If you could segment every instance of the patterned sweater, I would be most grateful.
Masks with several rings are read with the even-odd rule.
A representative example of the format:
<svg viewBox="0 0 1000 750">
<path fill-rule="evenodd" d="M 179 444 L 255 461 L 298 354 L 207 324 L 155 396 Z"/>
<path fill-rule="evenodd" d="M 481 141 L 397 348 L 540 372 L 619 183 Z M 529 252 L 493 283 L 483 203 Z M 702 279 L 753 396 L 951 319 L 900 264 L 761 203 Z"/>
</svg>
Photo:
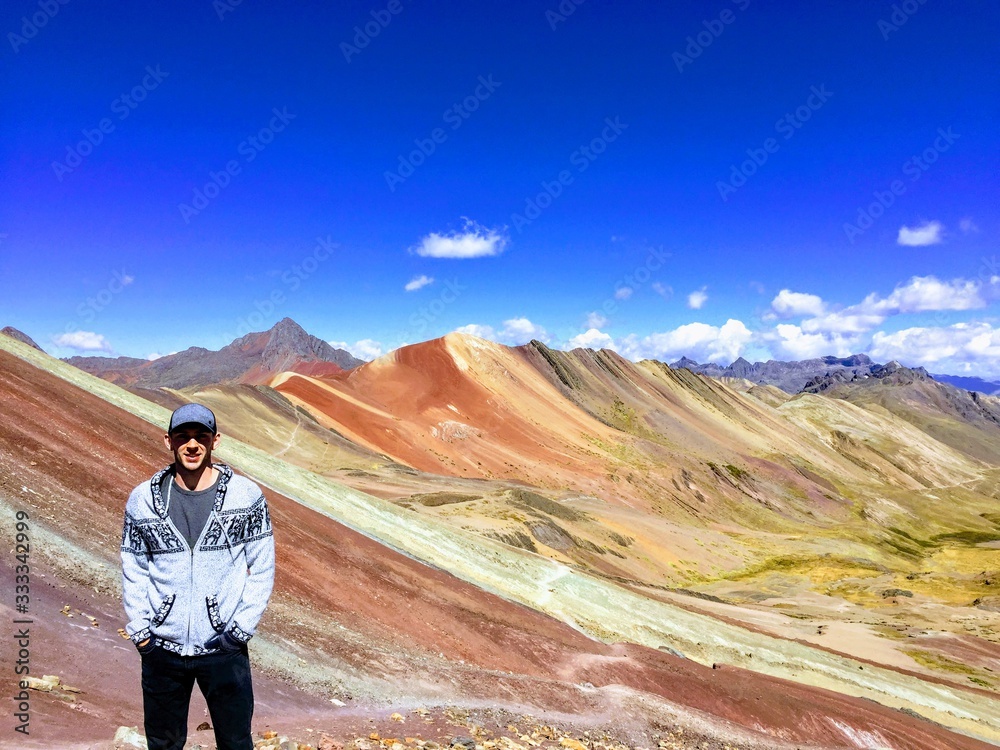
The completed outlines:
<svg viewBox="0 0 1000 750">
<path fill-rule="evenodd" d="M 155 644 L 181 655 L 199 655 L 217 652 L 203 644 L 222 631 L 245 644 L 252 636 L 268 602 L 273 585 L 274 569 L 274 541 L 266 500 L 257 485 L 223 464 L 214 464 L 221 474 L 214 505 L 204 529 L 193 547 L 189 546 L 170 519 L 161 486 L 165 478 L 169 482 L 174 466 L 167 467 L 133 490 L 126 504 L 121 545 L 124 605 L 129 621 L 125 629 L 135 645 L 150 637 Z"/>
</svg>

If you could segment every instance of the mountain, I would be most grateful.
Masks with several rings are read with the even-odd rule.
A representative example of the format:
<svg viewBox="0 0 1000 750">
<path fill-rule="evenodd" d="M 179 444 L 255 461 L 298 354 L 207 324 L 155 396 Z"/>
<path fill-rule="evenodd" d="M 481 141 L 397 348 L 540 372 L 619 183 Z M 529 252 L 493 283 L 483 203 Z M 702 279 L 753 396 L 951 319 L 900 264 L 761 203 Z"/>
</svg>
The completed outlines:
<svg viewBox="0 0 1000 750">
<path fill-rule="evenodd" d="M 988 381 L 977 377 L 959 376 L 940 374 L 933 374 L 932 377 L 936 380 L 969 391 L 974 391 L 993 396 L 1000 395 L 1000 382 Z"/>
<path fill-rule="evenodd" d="M 758 384 L 775 386 L 788 393 L 798 393 L 810 380 L 833 372 L 846 371 L 852 374 L 865 374 L 874 364 L 868 356 L 863 354 L 857 354 L 844 358 L 830 356 L 798 361 L 772 361 L 751 363 L 741 357 L 725 368 L 713 363 L 699 364 L 685 357 L 669 365 L 673 368 L 683 368 L 711 377 L 727 377 L 744 379 Z"/>
<path fill-rule="evenodd" d="M 687 576 L 706 582 L 726 567 L 757 559 L 764 565 L 772 547 L 758 533 L 787 533 L 782 554 L 823 566 L 823 555 L 838 554 L 850 536 L 881 560 L 885 523 L 874 523 L 859 509 L 885 493 L 910 492 L 895 502 L 891 525 L 903 527 L 924 508 L 920 492 L 980 481 L 983 464 L 898 417 L 871 414 L 840 399 L 811 394 L 776 399 L 766 386 L 751 386 L 764 397 L 732 389 L 723 382 L 650 360 L 634 363 L 610 350 L 557 351 L 537 341 L 513 348 L 465 334 L 454 334 L 404 347 L 344 374 L 321 379 L 285 372 L 270 381 L 274 390 L 323 426 L 387 459 L 368 465 L 371 491 L 393 498 L 416 513 L 444 519 L 480 534 L 607 576 L 651 586 L 676 585 Z M 439 491 L 402 491 L 389 462 L 439 477 Z M 961 530 L 945 517 L 921 527 L 922 534 L 948 534 Z M 994 500 L 977 496 L 966 505 L 987 513 Z M 960 529 L 979 529 L 987 524 L 962 517 Z M 951 417 L 944 421 L 960 430 L 966 428 Z M 450 494 L 444 485 L 448 479 L 456 483 Z M 719 529 L 742 530 L 735 537 Z"/>
<path fill-rule="evenodd" d="M 713 522 L 682 525 L 651 519 L 659 544 L 645 546 L 641 554 L 676 562 L 704 545 L 714 564 L 732 567 L 731 590 L 747 592 L 757 571 L 767 578 L 752 608 L 588 573 L 580 566 L 477 537 L 470 503 L 454 502 L 455 524 L 350 489 L 229 437 L 218 456 L 263 485 L 274 519 L 279 565 L 272 602 L 250 647 L 257 664 L 255 725 L 330 747 L 313 729 L 361 725 L 366 737 L 411 734 L 448 744 L 459 730 L 504 748 L 531 734 L 533 713 L 547 717 L 539 741 L 584 722 L 593 747 L 622 747 L 615 739 L 626 735 L 630 747 L 836 748 L 891 747 L 901 750 L 977 750 L 1000 738 L 993 674 L 998 668 L 989 612 L 939 602 L 952 550 L 896 582 L 879 555 L 850 534 L 860 515 L 833 529 L 786 525 L 770 531 Z M 32 727 L 46 747 L 109 747 L 115 725 L 134 725 L 140 715 L 138 656 L 114 634 L 125 618 L 118 595 L 121 510 L 128 491 L 164 462 L 160 433 L 168 411 L 11 340 L 0 337 L 0 507 L 9 519 L 17 509 L 30 519 L 33 616 L 31 629 L 33 665 L 83 692 L 32 694 Z M 461 410 L 485 394 L 484 413 L 519 449 L 557 452 L 560 446 L 537 446 L 528 426 L 571 435 L 579 427 L 623 440 L 612 452 L 631 461 L 632 432 L 597 432 L 587 413 L 549 386 L 543 350 L 502 347 L 459 335 L 400 352 L 330 379 L 291 374 L 285 380 L 329 387 L 331 407 L 371 391 L 408 419 L 437 417 L 437 400 Z M 584 349 L 574 358 L 551 357 L 584 404 L 659 402 L 691 431 L 703 421 L 702 451 L 713 433 L 732 450 L 745 428 L 764 455 L 773 449 L 764 434 L 779 429 L 781 444 L 820 450 L 775 411 L 706 378 L 655 363 L 627 366 L 620 359 Z M 567 519 L 581 512 L 574 503 L 551 501 L 525 488 L 511 513 L 540 526 L 536 513 Z M 739 560 L 717 542 L 726 535 L 760 540 L 776 557 L 764 566 Z M 786 553 L 796 545 L 816 550 L 804 576 L 817 586 L 798 602 L 789 580 L 804 558 Z M 871 578 L 879 590 L 915 589 L 919 618 L 907 609 L 912 591 L 863 604 Z M 962 545 L 970 593 L 987 554 Z M 865 411 L 824 395 L 804 394 L 796 401 L 829 403 L 863 417 Z M 638 547 L 632 524 L 620 524 L 618 549 Z M 462 442 L 457 428 L 418 438 L 439 448 L 445 435 Z M 17 562 L 11 554 L 0 565 L 4 580 L 13 580 Z M 608 420 L 641 426 L 621 407 Z M 395 711 L 399 719 L 365 723 L 366 717 Z M 506 402 L 527 387 L 528 405 Z M 939 621 L 953 623 L 956 633 L 936 633 Z M 967 506 L 942 498 L 951 515 Z M 717 467 L 737 481 L 743 470 Z M 744 500 L 745 514 L 755 515 L 754 500 Z M 544 422 L 561 417 L 576 420 L 561 426 Z M 538 398 L 552 401 L 551 411 L 540 411 Z M 331 707 L 332 695 L 350 707 Z M 601 384 L 617 392 L 600 397 Z"/>
<path fill-rule="evenodd" d="M 40 351 L 43 351 L 41 347 L 32 339 L 26 334 L 10 326 L 0 329 L 0 334 L 5 335 L 28 345 Z"/>
<path fill-rule="evenodd" d="M 894 360 L 884 365 L 873 364 L 866 370 L 857 370 L 839 369 L 833 370 L 823 375 L 818 375 L 812 378 L 802 387 L 801 392 L 812 393 L 821 393 L 840 384 L 849 383 L 861 383 L 868 381 L 885 385 L 908 385 L 917 381 L 927 381 L 932 379 L 924 368 L 907 368 Z"/>
<path fill-rule="evenodd" d="M 807 393 L 820 393 L 831 398 L 842 399 L 871 410 L 891 413 L 912 424 L 942 443 L 979 461 L 996 464 L 1000 455 L 1000 399 L 935 381 L 924 368 L 907 368 L 894 361 L 883 365 L 874 365 L 867 374 L 849 374 L 844 370 L 812 379 L 805 387 Z"/>
<path fill-rule="evenodd" d="M 262 384 L 278 373 L 286 371 L 302 372 L 319 377 L 330 376 L 364 363 L 344 350 L 334 348 L 324 341 L 309 334 L 290 318 L 284 318 L 267 331 L 248 334 L 217 351 L 195 347 L 151 361 L 127 357 L 110 358 L 98 357 L 70 357 L 65 362 L 122 386 L 133 388 L 182 388 L 222 383 Z"/>
</svg>

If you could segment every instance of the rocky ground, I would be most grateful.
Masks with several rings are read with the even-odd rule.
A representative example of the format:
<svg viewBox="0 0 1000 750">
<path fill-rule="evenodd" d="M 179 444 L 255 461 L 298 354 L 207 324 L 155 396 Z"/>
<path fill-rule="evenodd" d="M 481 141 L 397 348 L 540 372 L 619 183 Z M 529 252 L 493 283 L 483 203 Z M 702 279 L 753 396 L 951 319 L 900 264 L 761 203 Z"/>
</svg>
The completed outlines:
<svg viewBox="0 0 1000 750">
<path fill-rule="evenodd" d="M 825 750 L 824 746 L 730 739 L 722 739 L 697 728 L 655 720 L 641 728 L 614 721 L 599 723 L 572 716 L 545 717 L 493 708 L 460 708 L 452 705 L 366 712 L 350 709 L 308 722 L 275 719 L 257 723 L 258 728 L 254 735 L 254 747 L 259 749 L 276 748 L 283 750 L 654 750 L 788 750 L 795 748 Z M 87 745 L 88 750 L 126 750 L 146 747 L 140 728 L 121 726 L 111 741 Z M 216 746 L 210 722 L 205 721 L 189 734 L 187 749 L 213 750 Z"/>
</svg>

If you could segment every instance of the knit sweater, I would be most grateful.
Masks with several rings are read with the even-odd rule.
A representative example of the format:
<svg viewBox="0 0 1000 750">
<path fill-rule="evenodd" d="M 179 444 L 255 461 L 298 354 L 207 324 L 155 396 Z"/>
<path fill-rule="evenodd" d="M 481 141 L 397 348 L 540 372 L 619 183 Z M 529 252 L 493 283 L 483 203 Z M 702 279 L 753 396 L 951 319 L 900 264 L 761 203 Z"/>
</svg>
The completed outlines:
<svg viewBox="0 0 1000 750">
<path fill-rule="evenodd" d="M 214 464 L 221 474 L 213 508 L 197 542 L 190 547 L 168 516 L 166 501 L 161 489 L 175 470 L 170 465 L 133 490 L 126 504 L 121 545 L 124 607 L 129 620 L 125 630 L 135 645 L 150 637 L 156 645 L 184 656 L 214 653 L 219 649 L 205 647 L 206 641 L 223 632 L 245 644 L 253 635 L 270 597 L 274 574 L 274 541 L 266 500 L 256 483 L 236 474 L 225 464 Z"/>
</svg>

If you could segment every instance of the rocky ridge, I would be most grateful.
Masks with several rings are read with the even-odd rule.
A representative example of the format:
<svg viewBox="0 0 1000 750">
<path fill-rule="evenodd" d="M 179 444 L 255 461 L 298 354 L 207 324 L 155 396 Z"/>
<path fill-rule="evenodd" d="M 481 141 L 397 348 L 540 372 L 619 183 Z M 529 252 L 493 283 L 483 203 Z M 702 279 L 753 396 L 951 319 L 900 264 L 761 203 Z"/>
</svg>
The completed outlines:
<svg viewBox="0 0 1000 750">
<path fill-rule="evenodd" d="M 26 334 L 17 329 L 10 326 L 7 326 L 0 330 L 0 334 L 3 334 L 28 345 L 40 351 L 43 351 L 39 345 L 31 338 Z"/>
<path fill-rule="evenodd" d="M 284 318 L 267 331 L 249 333 L 217 351 L 195 347 L 151 361 L 129 357 L 71 357 L 64 360 L 74 366 L 125 387 L 152 388 L 182 388 L 221 383 L 263 383 L 276 373 L 291 370 L 305 369 L 322 375 L 351 369 L 363 363 L 345 350 L 336 349 L 323 340 L 309 334 L 290 318 Z"/>
<path fill-rule="evenodd" d="M 856 354 L 849 357 L 841 358 L 831 356 L 797 361 L 783 361 L 773 360 L 751 363 L 742 356 L 726 367 L 713 363 L 700 364 L 689 358 L 683 357 L 669 365 L 673 368 L 683 368 L 714 378 L 726 377 L 744 379 L 757 384 L 775 386 L 789 393 L 798 393 L 809 382 L 815 378 L 838 372 L 846 372 L 853 376 L 867 374 L 876 364 L 865 354 Z"/>
<path fill-rule="evenodd" d="M 928 372 L 922 367 L 914 368 L 907 368 L 894 360 L 884 365 L 872 364 L 866 371 L 839 369 L 812 378 L 802 387 L 801 392 L 810 393 L 821 393 L 837 385 L 845 383 L 857 383 L 865 381 L 880 382 L 885 385 L 909 385 L 915 382 L 933 380 Z"/>
</svg>

